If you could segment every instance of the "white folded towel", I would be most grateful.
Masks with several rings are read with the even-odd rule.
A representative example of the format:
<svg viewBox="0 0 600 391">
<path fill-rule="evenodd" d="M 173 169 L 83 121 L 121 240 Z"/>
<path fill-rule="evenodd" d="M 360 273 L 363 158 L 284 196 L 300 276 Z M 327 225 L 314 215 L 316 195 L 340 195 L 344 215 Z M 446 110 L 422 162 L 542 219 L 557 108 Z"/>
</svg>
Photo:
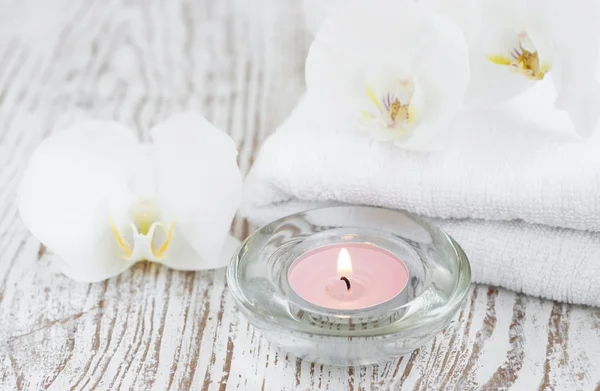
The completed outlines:
<svg viewBox="0 0 600 391">
<path fill-rule="evenodd" d="M 253 223 L 261 224 L 290 213 L 332 203 L 366 204 L 402 209 L 432 218 L 462 245 L 472 264 L 473 281 L 501 286 L 529 294 L 568 302 L 600 306 L 600 229 L 600 137 L 580 141 L 572 130 L 566 114 L 556 111 L 552 106 L 554 95 L 549 83 L 541 83 L 525 95 L 494 110 L 466 109 L 457 115 L 448 132 L 449 138 L 443 151 L 425 153 L 404 151 L 393 145 L 379 143 L 344 129 L 332 129 L 317 119 L 309 98 L 302 99 L 290 117 L 264 144 L 245 185 L 245 199 L 241 210 Z"/>
</svg>

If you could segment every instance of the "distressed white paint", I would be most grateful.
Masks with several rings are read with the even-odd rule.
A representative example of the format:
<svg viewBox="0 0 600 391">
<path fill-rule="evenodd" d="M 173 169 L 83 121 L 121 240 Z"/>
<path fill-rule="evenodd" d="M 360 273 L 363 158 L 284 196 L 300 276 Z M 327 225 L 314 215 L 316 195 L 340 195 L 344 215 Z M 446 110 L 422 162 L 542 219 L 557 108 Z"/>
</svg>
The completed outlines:
<svg viewBox="0 0 600 391">
<path fill-rule="evenodd" d="M 240 317 L 225 287 L 224 271 L 184 273 L 145 263 L 105 283 L 77 284 L 56 273 L 52 266 L 53 254 L 44 252 L 19 221 L 14 200 L 16 187 L 30 153 L 56 125 L 83 116 L 116 119 L 138 130 L 140 139 L 146 139 L 145 129 L 178 110 L 195 109 L 232 134 L 240 149 L 239 164 L 246 173 L 263 139 L 285 118 L 303 89 L 303 62 L 309 38 L 303 29 L 300 0 L 192 0 L 154 1 L 130 0 L 28 1 L 12 0 L 0 4 L 0 389 L 104 389 L 307 390 L 484 389 L 594 389 L 600 380 L 600 310 L 554 303 L 482 286 L 474 288 L 462 313 L 445 332 L 413 354 L 384 365 L 351 369 L 322 367 L 279 354 Z M 238 219 L 232 229 L 240 237 L 248 232 L 247 224 Z"/>
</svg>

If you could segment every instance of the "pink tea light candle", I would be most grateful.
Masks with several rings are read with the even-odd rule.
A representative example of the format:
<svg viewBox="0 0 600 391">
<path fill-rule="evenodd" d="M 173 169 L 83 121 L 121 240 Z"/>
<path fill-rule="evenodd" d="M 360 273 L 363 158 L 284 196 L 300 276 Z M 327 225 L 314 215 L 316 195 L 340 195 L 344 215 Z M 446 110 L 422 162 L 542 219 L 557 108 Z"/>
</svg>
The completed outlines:
<svg viewBox="0 0 600 391">
<path fill-rule="evenodd" d="M 331 309 L 351 310 L 367 308 L 386 302 L 401 293 L 407 285 L 409 278 L 408 270 L 404 262 L 392 253 L 369 243 L 341 243 L 319 247 L 304 254 L 295 260 L 290 267 L 288 274 L 288 280 L 293 290 L 302 298 L 314 304 Z"/>
</svg>

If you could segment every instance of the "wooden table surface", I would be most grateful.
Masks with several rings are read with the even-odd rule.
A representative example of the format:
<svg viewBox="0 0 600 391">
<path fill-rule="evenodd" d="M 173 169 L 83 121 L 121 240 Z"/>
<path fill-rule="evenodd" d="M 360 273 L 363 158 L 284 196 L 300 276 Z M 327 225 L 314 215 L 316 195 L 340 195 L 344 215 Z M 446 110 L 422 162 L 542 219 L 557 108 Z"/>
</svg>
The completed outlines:
<svg viewBox="0 0 600 391">
<path fill-rule="evenodd" d="M 300 0 L 61 0 L 43 1 L 3 0 L 0 9 L 0 390 L 56 390 L 121 389 L 226 390 L 472 390 L 476 389 L 549 390 L 600 390 L 600 310 L 552 302 L 486 286 L 474 286 L 462 312 L 443 333 L 411 354 L 384 365 L 352 368 L 332 368 L 301 361 L 273 349 L 238 313 L 226 287 L 224 270 L 201 272 L 177 272 L 155 264 L 141 263 L 116 278 L 97 284 L 78 284 L 57 273 L 51 265 L 55 256 L 30 235 L 18 217 L 15 202 L 16 189 L 26 163 L 34 148 L 61 122 L 87 116 L 119 120 L 139 131 L 140 140 L 147 139 L 146 129 L 175 112 L 186 109 L 197 110 L 231 134 L 240 149 L 239 165 L 247 173 L 263 139 L 284 119 L 303 90 L 303 62 L 310 39 L 303 26 Z M 231 229 L 242 239 L 252 227 L 238 218 Z"/>
</svg>

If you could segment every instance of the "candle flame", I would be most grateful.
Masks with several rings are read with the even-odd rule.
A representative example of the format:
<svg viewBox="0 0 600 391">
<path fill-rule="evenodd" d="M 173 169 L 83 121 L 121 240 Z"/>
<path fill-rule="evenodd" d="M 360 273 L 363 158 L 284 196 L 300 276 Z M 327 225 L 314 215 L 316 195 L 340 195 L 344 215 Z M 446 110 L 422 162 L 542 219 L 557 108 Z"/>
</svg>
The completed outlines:
<svg viewBox="0 0 600 391">
<path fill-rule="evenodd" d="M 350 277 L 352 274 L 352 265 L 350 255 L 348 251 L 344 248 L 342 248 L 338 256 L 337 271 L 340 276 Z"/>
</svg>

